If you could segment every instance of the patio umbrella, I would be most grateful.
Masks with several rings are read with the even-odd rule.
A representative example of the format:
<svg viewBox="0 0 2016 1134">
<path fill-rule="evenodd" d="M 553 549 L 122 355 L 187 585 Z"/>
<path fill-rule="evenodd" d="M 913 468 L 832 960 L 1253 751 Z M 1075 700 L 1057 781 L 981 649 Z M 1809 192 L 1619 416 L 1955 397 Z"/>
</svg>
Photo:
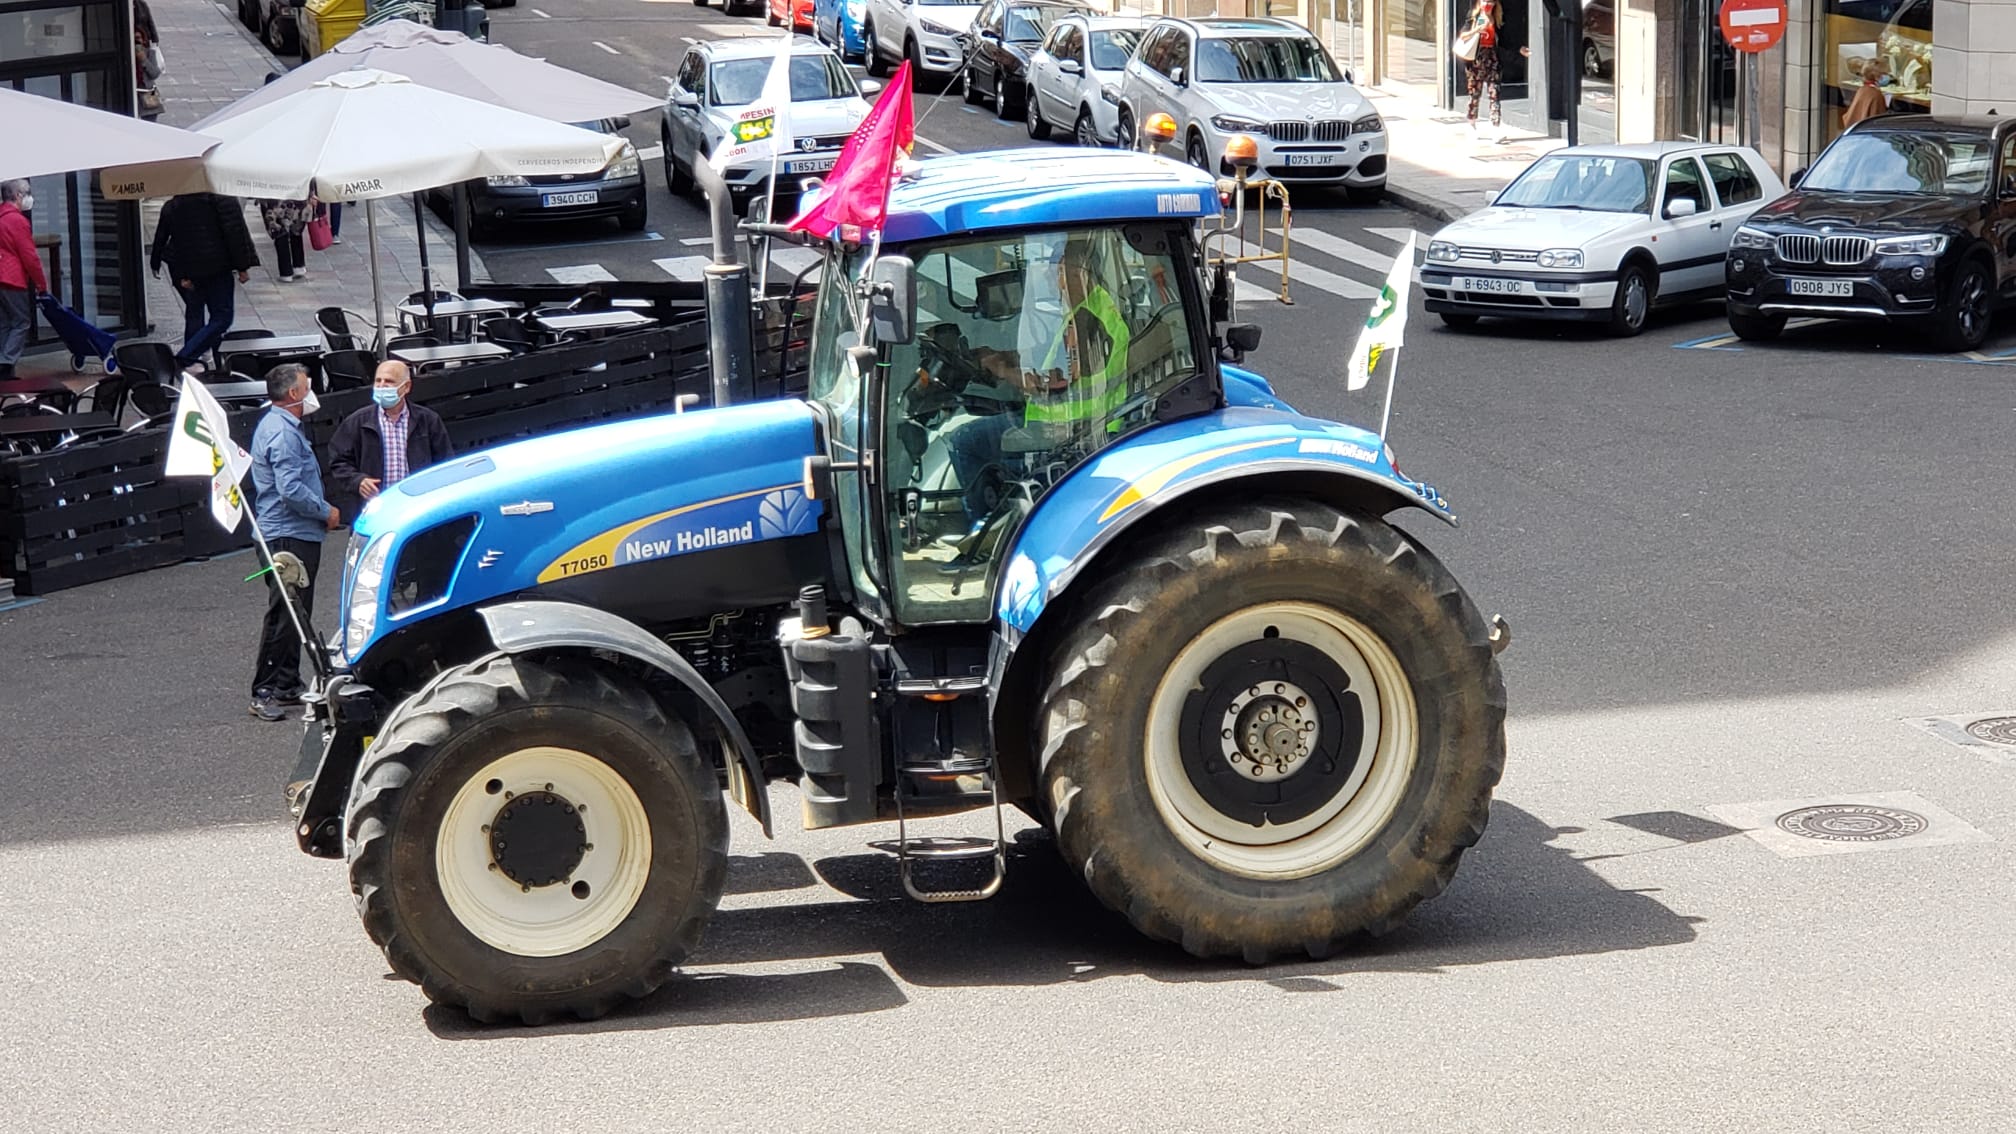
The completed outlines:
<svg viewBox="0 0 2016 1134">
<path fill-rule="evenodd" d="M 0 143 L 0 179 L 24 178 L 98 168 L 109 163 L 185 159 L 198 156 L 217 143 L 214 137 L 0 86 L 0 122 L 8 123 L 4 143 Z"/>
<path fill-rule="evenodd" d="M 220 141 L 202 160 L 108 169 L 100 173 L 100 188 L 109 196 L 139 197 L 205 190 L 230 196 L 300 200 L 314 192 L 324 202 L 365 201 L 373 270 L 373 303 L 379 327 L 384 326 L 373 202 L 479 177 L 595 172 L 613 161 L 623 144 L 619 139 L 421 86 L 400 75 L 365 69 L 346 71 L 214 125 L 207 131 Z M 423 285 L 431 301 L 432 283 L 423 273 Z"/>
<path fill-rule="evenodd" d="M 663 100 L 516 52 L 502 45 L 477 42 L 463 34 L 399 18 L 353 32 L 326 52 L 208 116 L 194 128 L 226 121 L 348 70 L 368 67 L 407 76 L 417 84 L 558 122 L 586 122 L 638 113 L 661 106 Z M 423 278 L 430 278 L 421 201 L 414 201 Z M 463 262 L 465 233 L 457 229 L 457 263 Z"/>
</svg>

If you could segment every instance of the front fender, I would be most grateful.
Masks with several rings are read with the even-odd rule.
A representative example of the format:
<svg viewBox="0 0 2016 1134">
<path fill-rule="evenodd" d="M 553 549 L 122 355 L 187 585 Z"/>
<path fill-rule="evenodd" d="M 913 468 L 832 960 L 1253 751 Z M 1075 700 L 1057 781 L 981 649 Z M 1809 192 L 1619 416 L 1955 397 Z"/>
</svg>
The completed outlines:
<svg viewBox="0 0 2016 1134">
<path fill-rule="evenodd" d="M 724 699 L 682 655 L 637 625 L 607 612 L 574 603 L 547 601 L 519 601 L 484 607 L 479 612 L 497 649 L 513 655 L 560 649 L 608 651 L 648 664 L 678 682 L 712 714 L 721 735 L 735 756 L 736 766 L 727 769 L 730 795 L 757 819 L 766 837 L 772 833 L 770 812 L 760 766 L 748 738 Z"/>
</svg>

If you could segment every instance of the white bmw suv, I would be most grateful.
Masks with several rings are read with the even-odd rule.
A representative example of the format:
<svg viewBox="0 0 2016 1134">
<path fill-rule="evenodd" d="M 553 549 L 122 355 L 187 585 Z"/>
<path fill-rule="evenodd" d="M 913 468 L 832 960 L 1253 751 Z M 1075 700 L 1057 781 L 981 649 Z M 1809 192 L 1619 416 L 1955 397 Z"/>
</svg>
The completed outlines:
<svg viewBox="0 0 2016 1134">
<path fill-rule="evenodd" d="M 1192 164 L 1216 173 L 1230 172 L 1223 162 L 1226 141 L 1234 134 L 1248 134 L 1259 144 L 1259 170 L 1278 181 L 1342 187 L 1355 204 L 1377 201 L 1387 180 L 1387 134 L 1383 120 L 1307 28 L 1285 20 L 1265 18 L 1162 19 L 1152 24 L 1129 61 L 1119 89 L 1118 127 L 1122 144 L 1134 144 L 1139 124 L 1158 111 L 1172 115 L 1178 127 L 1173 143 Z"/>
</svg>

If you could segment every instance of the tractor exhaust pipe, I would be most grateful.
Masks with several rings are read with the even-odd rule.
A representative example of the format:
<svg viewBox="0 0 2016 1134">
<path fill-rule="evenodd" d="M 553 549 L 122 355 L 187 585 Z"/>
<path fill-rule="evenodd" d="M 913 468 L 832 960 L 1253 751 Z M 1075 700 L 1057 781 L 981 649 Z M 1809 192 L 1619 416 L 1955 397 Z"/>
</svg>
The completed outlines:
<svg viewBox="0 0 2016 1134">
<path fill-rule="evenodd" d="M 754 369 L 750 269 L 738 260 L 735 245 L 735 220 L 730 192 L 720 172 L 708 161 L 695 162 L 693 173 L 708 199 L 714 262 L 703 269 L 713 403 L 717 408 L 754 399 Z"/>
</svg>

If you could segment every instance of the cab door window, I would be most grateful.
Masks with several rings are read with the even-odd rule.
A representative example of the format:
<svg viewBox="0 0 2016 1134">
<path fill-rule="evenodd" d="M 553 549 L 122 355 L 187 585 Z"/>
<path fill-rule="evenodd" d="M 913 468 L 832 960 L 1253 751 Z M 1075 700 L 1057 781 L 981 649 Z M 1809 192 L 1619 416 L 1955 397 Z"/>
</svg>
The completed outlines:
<svg viewBox="0 0 2016 1134">
<path fill-rule="evenodd" d="M 1726 208 L 1759 200 L 1763 194 L 1761 184 L 1742 156 L 1732 152 L 1707 154 L 1703 159 L 1721 207 Z"/>
<path fill-rule="evenodd" d="M 938 243 L 911 251 L 917 266 L 916 341 L 886 351 L 885 503 L 896 620 L 908 624 L 984 621 L 991 616 L 993 585 L 1009 541 L 1036 503 L 1074 468 L 1132 429 L 1151 423 L 1159 398 L 1198 371 L 1200 356 L 1185 297 L 1186 278 L 1176 254 L 1184 246 L 1172 230 L 1145 226 L 1061 231 Z"/>
</svg>

